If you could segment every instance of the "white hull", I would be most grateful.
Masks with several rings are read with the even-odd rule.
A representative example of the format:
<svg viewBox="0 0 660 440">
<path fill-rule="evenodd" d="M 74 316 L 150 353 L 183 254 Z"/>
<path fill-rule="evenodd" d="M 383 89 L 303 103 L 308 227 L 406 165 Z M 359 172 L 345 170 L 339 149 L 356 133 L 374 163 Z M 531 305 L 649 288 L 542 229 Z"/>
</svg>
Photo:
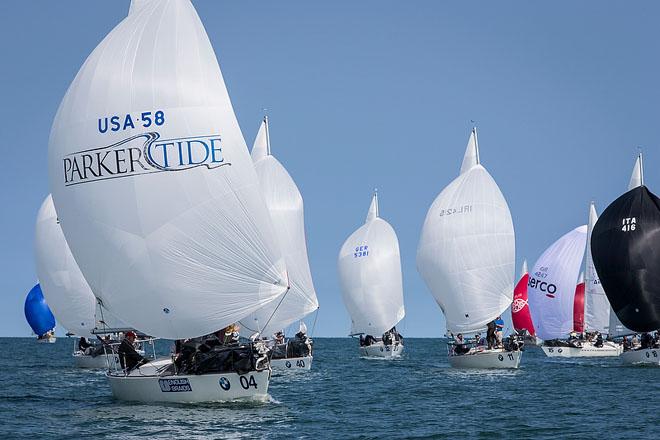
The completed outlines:
<svg viewBox="0 0 660 440">
<path fill-rule="evenodd" d="M 94 357 L 90 355 L 85 355 L 78 352 L 73 354 L 74 361 L 74 365 L 79 368 L 96 369 L 108 369 L 108 367 L 113 368 L 119 365 L 119 360 L 118 355 L 114 354 L 110 355 L 101 355 Z"/>
<path fill-rule="evenodd" d="M 283 370 L 298 371 L 309 371 L 311 368 L 313 357 L 311 356 L 306 356 L 304 357 L 287 358 L 277 359 L 271 359 L 270 363 L 272 370 L 277 371 Z"/>
<path fill-rule="evenodd" d="M 604 341 L 603 347 L 599 348 L 595 347 L 592 343 L 586 342 L 582 342 L 582 348 L 570 347 L 552 347 L 542 346 L 543 352 L 549 357 L 563 357 L 567 358 L 576 357 L 618 357 L 622 352 L 622 345 L 608 341 Z"/>
<path fill-rule="evenodd" d="M 51 337 L 47 338 L 37 339 L 37 342 L 40 343 L 55 343 L 57 338 L 55 337 Z"/>
<path fill-rule="evenodd" d="M 242 375 L 235 373 L 219 373 L 196 375 L 159 376 L 157 371 L 171 363 L 171 359 L 166 358 L 157 360 L 132 371 L 129 375 L 125 376 L 121 373 L 108 373 L 108 377 L 113 395 L 117 400 L 147 402 L 175 402 L 179 403 L 222 402 L 236 400 L 266 400 L 271 370 L 255 371 Z"/>
<path fill-rule="evenodd" d="M 460 355 L 452 355 L 448 356 L 449 362 L 452 367 L 457 368 L 498 369 L 515 369 L 519 367 L 522 355 L 522 351 L 516 351 L 508 352 L 502 349 L 489 350 L 485 349 L 478 351 L 471 350 L 468 354 Z"/>
<path fill-rule="evenodd" d="M 404 346 L 399 343 L 392 345 L 384 345 L 382 341 L 373 344 L 369 346 L 363 346 L 359 347 L 360 356 L 364 357 L 385 358 L 396 358 L 401 356 L 404 350 Z"/>
<path fill-rule="evenodd" d="M 651 365 L 660 366 L 660 349 L 654 348 L 647 349 L 633 350 L 627 351 L 621 354 L 621 359 L 624 364 L 631 365 L 635 365 L 644 364 Z"/>
</svg>

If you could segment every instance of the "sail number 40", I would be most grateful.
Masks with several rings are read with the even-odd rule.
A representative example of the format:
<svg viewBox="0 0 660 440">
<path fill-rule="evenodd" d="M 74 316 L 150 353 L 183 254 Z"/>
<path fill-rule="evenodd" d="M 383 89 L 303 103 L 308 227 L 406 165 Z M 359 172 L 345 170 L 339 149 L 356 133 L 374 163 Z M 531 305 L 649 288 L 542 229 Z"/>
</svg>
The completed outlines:
<svg viewBox="0 0 660 440">
<path fill-rule="evenodd" d="M 624 232 L 633 231 L 636 229 L 636 219 L 637 218 L 634 217 L 630 218 L 623 218 L 622 221 L 622 226 L 621 230 Z"/>
</svg>

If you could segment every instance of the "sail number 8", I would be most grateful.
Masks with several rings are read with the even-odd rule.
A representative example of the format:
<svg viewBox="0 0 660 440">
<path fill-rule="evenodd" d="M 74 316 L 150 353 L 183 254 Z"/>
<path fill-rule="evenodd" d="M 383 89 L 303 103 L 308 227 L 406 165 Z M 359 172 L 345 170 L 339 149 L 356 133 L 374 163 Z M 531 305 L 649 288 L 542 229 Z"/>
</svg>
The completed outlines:
<svg viewBox="0 0 660 440">
<path fill-rule="evenodd" d="M 364 245 L 362 246 L 356 246 L 354 254 L 354 258 L 365 257 L 369 255 L 368 245 Z"/>
<path fill-rule="evenodd" d="M 624 232 L 633 231 L 636 229 L 636 219 L 637 218 L 634 217 L 630 218 L 626 218 L 622 219 L 622 229 L 620 229 Z"/>
</svg>

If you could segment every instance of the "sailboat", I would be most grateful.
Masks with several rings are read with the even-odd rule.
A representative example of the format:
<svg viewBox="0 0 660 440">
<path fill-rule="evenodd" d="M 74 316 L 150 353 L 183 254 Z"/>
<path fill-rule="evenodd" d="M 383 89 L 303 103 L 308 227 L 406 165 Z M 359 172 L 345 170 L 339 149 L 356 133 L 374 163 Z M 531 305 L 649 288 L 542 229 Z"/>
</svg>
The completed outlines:
<svg viewBox="0 0 660 440">
<path fill-rule="evenodd" d="M 537 261 L 529 281 L 530 306 L 533 320 L 539 337 L 544 340 L 542 348 L 547 357 L 602 357 L 619 356 L 622 350 L 621 346 L 611 341 L 603 341 L 601 336 L 607 332 L 598 317 L 609 309 L 609 304 L 601 302 L 594 298 L 599 295 L 598 291 L 600 283 L 593 265 L 590 252 L 585 253 L 597 216 L 593 201 L 589 209 L 589 223 L 573 230 L 563 236 L 549 247 Z M 580 273 L 583 260 L 585 261 L 586 275 Z M 591 335 L 591 338 L 581 338 L 582 333 Z"/>
<path fill-rule="evenodd" d="M 24 308 L 24 313 L 27 321 L 33 331 L 37 336 L 37 342 L 44 343 L 56 343 L 56 338 L 54 335 L 54 329 L 56 324 L 55 319 L 43 295 L 40 285 L 38 284 L 31 289 L 26 297 Z"/>
<path fill-rule="evenodd" d="M 155 337 L 182 340 L 212 334 L 227 328 L 285 294 L 288 289 L 287 270 L 247 147 L 237 122 L 214 51 L 199 17 L 189 0 L 132 1 L 129 13 L 99 44 L 84 63 L 64 97 L 53 122 L 49 143 L 49 176 L 53 200 L 66 240 L 87 282 L 104 308 L 131 326 Z M 163 358 L 140 366 L 107 372 L 112 392 L 116 399 L 149 402 L 201 402 L 267 398 L 271 371 L 264 343 L 232 342 L 187 357 Z"/>
<path fill-rule="evenodd" d="M 318 309 L 319 305 L 314 287 L 308 260 L 304 222 L 303 199 L 297 186 L 285 168 L 271 153 L 269 123 L 267 115 L 261 123 L 251 154 L 260 184 L 261 191 L 269 211 L 277 236 L 279 245 L 286 261 L 290 288 L 282 300 L 272 302 L 241 321 L 241 326 L 268 338 L 278 331 L 283 336 L 284 329 L 300 320 L 296 336 L 273 346 L 271 366 L 274 370 L 287 370 L 306 371 L 311 369 L 313 357 L 312 350 L 313 340 L 307 335 L 306 326 L 301 320 Z"/>
<path fill-rule="evenodd" d="M 644 185 L 642 156 L 640 152 L 637 159 L 628 191 L 611 203 L 605 210 L 595 226 L 591 246 L 594 262 L 605 292 L 615 314 L 623 325 L 634 332 L 649 333 L 660 329 L 660 279 L 657 274 L 657 268 L 660 267 L 659 240 L 657 232 L 660 228 L 660 199 L 656 196 Z M 657 342 L 657 334 L 655 344 L 648 341 L 649 335 L 642 335 L 642 347 L 625 351 L 620 358 L 626 364 L 647 364 L 660 365 L 660 347 Z"/>
<path fill-rule="evenodd" d="M 344 303 L 351 318 L 351 335 L 360 337 L 359 354 L 364 357 L 393 358 L 400 357 L 404 350 L 403 339 L 395 327 L 405 316 L 400 255 L 398 239 L 394 230 L 390 224 L 380 217 L 377 190 L 372 197 L 365 223 L 350 235 L 341 247 L 338 258 L 338 270 Z"/>
<path fill-rule="evenodd" d="M 43 293 L 56 319 L 67 331 L 67 336 L 76 335 L 90 340 L 88 350 L 81 350 L 77 338 L 74 347 L 73 355 L 74 365 L 80 368 L 104 369 L 120 362 L 110 340 L 95 342 L 95 335 L 116 333 L 120 330 L 127 331 L 126 325 L 113 318 L 108 311 L 102 312 L 92 291 L 80 270 L 69 248 L 60 226 L 50 194 L 42 204 L 38 213 L 35 230 L 35 256 L 37 273 Z M 102 319 L 97 320 L 97 308 L 99 316 L 104 315 Z"/>
<path fill-rule="evenodd" d="M 536 344 L 537 340 L 535 336 L 535 331 L 529 308 L 527 288 L 529 277 L 527 265 L 527 260 L 524 259 L 519 280 L 514 288 L 513 300 L 511 305 L 512 321 L 515 331 L 524 335 L 526 343 Z"/>
<path fill-rule="evenodd" d="M 422 230 L 417 252 L 417 267 L 419 272 L 445 315 L 448 334 L 454 337 L 454 342 L 449 344 L 449 362 L 451 366 L 463 368 L 518 368 L 522 353 L 516 344 L 505 348 L 494 346 L 489 348 L 479 344 L 472 347 L 460 343 L 460 336 L 482 332 L 488 324 L 500 316 L 512 303 L 515 265 L 515 238 L 511 215 L 506 201 L 495 181 L 480 163 L 477 130 L 472 128 L 459 176 L 441 191 L 429 209 Z"/>
</svg>

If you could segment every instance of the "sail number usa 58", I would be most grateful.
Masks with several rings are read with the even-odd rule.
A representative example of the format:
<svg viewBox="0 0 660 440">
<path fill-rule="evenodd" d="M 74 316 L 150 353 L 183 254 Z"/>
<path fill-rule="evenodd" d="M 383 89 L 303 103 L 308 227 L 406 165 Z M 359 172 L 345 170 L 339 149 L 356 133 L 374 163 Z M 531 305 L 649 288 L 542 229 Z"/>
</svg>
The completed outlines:
<svg viewBox="0 0 660 440">
<path fill-rule="evenodd" d="M 165 122 L 165 113 L 161 110 L 155 111 L 147 111 L 132 115 L 132 114 L 106 116 L 98 119 L 98 131 L 102 134 L 109 132 L 107 131 L 114 132 L 123 131 L 129 129 L 134 129 L 137 127 L 141 127 L 146 128 L 154 126 L 162 126 Z"/>
</svg>

